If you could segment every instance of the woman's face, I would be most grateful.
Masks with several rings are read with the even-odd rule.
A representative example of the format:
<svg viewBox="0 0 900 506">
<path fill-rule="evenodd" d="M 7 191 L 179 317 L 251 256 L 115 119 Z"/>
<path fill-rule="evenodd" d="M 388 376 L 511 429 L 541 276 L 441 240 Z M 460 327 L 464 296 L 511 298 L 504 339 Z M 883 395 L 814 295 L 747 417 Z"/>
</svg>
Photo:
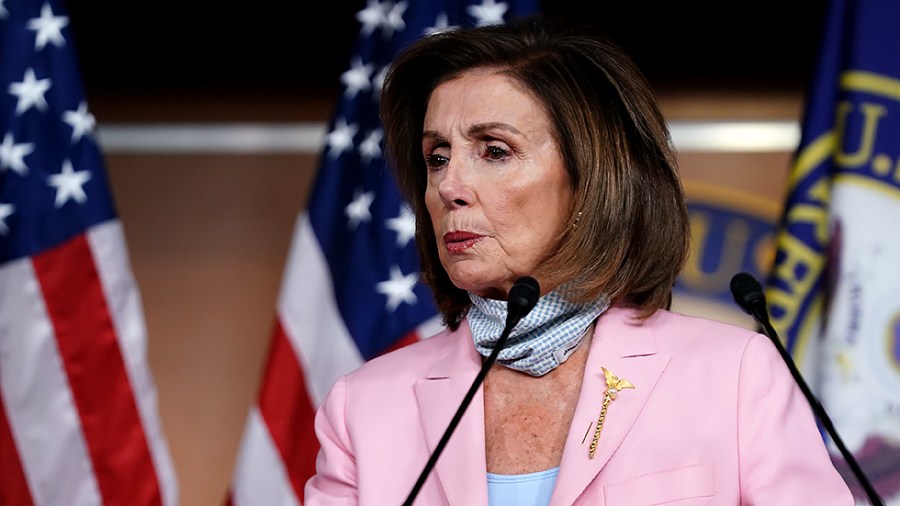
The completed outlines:
<svg viewBox="0 0 900 506">
<path fill-rule="evenodd" d="M 543 293 L 555 287 L 556 282 L 541 275 L 541 262 L 554 250 L 559 232 L 569 224 L 572 189 L 556 143 L 552 136 L 549 118 L 538 102 L 509 78 L 492 69 L 475 69 L 438 86 L 431 95 L 424 120 L 423 152 L 428 172 L 425 202 L 432 221 L 441 262 L 456 286 L 486 297 L 504 299 L 515 280 L 524 275 L 533 276 L 541 282 Z"/>
</svg>

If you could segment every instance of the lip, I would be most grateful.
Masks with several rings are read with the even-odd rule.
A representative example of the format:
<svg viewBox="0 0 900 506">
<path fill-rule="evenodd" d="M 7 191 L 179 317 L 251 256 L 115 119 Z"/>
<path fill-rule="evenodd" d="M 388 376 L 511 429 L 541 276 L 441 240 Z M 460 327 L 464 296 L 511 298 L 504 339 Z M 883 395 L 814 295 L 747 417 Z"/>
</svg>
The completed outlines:
<svg viewBox="0 0 900 506">
<path fill-rule="evenodd" d="M 453 254 L 458 254 L 463 252 L 468 249 L 481 240 L 484 236 L 472 232 L 456 231 L 452 231 L 443 235 L 442 239 L 447 250 Z"/>
</svg>

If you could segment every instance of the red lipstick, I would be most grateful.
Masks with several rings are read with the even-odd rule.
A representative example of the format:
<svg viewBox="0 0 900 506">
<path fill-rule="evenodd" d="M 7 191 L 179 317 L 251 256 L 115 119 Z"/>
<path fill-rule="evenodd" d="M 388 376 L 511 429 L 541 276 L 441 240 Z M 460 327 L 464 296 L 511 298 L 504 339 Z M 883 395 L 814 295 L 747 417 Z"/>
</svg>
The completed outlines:
<svg viewBox="0 0 900 506">
<path fill-rule="evenodd" d="M 453 254 L 461 253 L 468 249 L 481 239 L 484 236 L 469 232 L 455 231 L 446 233 L 442 238 L 448 251 Z"/>
</svg>

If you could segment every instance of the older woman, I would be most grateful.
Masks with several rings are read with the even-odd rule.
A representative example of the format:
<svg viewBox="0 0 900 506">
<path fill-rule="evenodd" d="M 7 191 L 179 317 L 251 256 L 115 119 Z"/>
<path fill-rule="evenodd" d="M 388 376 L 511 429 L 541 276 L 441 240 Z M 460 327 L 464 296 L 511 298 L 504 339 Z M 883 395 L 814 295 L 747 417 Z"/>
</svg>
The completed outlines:
<svg viewBox="0 0 900 506">
<path fill-rule="evenodd" d="M 519 277 L 538 279 L 542 292 L 535 308 L 516 326 L 418 494 L 416 504 L 486 505 L 655 504 L 853 505 L 849 490 L 831 463 L 811 411 L 771 342 L 759 333 L 668 311 L 672 288 L 687 255 L 689 237 L 685 202 L 666 126 L 647 83 L 629 59 L 613 45 L 593 33 L 533 18 L 511 24 L 440 33 L 416 42 L 396 60 L 385 82 L 382 100 L 386 144 L 405 194 L 415 209 L 423 278 L 432 288 L 447 327 L 441 334 L 370 361 L 337 381 L 317 414 L 316 427 L 321 446 L 316 473 L 305 489 L 307 506 L 338 504 L 397 505 L 403 502 L 504 328 L 508 292 Z"/>
</svg>

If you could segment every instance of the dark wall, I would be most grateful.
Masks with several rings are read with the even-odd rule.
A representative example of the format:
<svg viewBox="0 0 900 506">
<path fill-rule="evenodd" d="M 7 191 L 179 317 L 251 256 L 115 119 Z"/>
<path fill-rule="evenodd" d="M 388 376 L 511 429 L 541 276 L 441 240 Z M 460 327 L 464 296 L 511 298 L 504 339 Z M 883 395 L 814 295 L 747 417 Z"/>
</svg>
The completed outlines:
<svg viewBox="0 0 900 506">
<path fill-rule="evenodd" d="M 155 2 L 69 1 L 68 8 L 89 95 L 120 92 L 221 90 L 226 91 L 264 91 L 331 90 L 337 87 L 339 74 L 345 69 L 358 28 L 354 14 L 364 6 L 364 1 L 293 2 L 262 0 L 233 5 L 219 1 L 159 0 Z M 603 1 L 545 0 L 543 11 L 599 25 L 631 53 L 654 83 L 660 86 L 802 86 L 812 70 L 825 8 L 823 2 L 780 0 L 653 0 Z"/>
</svg>

